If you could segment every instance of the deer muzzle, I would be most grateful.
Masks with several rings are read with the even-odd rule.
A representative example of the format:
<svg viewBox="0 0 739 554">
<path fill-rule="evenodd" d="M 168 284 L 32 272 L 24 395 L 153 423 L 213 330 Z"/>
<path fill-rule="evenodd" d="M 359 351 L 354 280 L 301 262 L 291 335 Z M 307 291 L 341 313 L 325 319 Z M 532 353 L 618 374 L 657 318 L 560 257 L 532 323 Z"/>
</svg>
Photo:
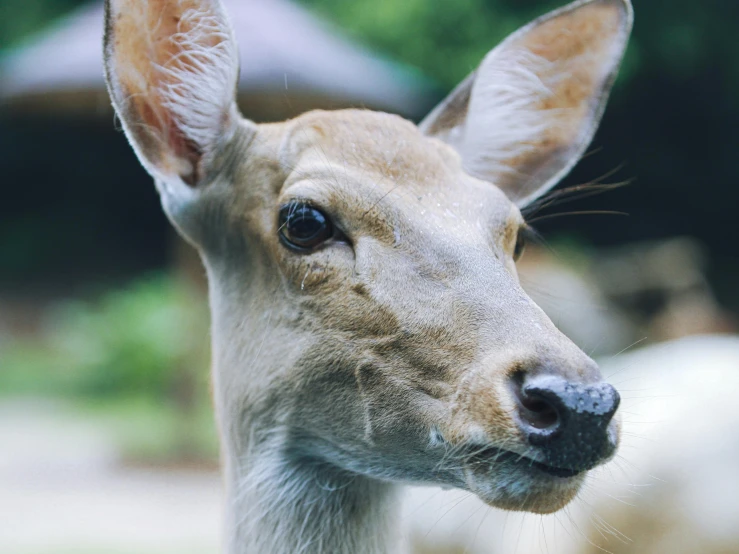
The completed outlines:
<svg viewBox="0 0 739 554">
<path fill-rule="evenodd" d="M 517 402 L 517 423 L 530 446 L 534 447 L 542 457 L 541 462 L 553 468 L 577 473 L 591 469 L 611 457 L 616 450 L 617 438 L 615 426 L 611 424 L 620 402 L 620 395 L 613 386 L 604 382 L 586 384 L 569 381 L 562 377 L 553 375 L 540 375 L 524 378 L 514 389 Z"/>
</svg>

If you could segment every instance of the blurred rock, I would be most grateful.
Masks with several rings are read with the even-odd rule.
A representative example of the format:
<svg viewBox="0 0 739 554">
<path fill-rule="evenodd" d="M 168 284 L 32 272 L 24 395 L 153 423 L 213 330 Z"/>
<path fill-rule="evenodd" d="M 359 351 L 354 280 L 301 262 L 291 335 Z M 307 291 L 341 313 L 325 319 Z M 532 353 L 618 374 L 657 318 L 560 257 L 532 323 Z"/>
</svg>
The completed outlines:
<svg viewBox="0 0 739 554">
<path fill-rule="evenodd" d="M 548 315 L 559 329 L 584 350 L 589 353 L 602 354 L 617 352 L 634 341 L 634 331 L 632 322 L 624 315 L 614 303 L 609 302 L 590 273 L 586 269 L 578 268 L 547 250 L 537 247 L 528 247 L 518 266 L 520 278 L 523 287 L 532 298 Z"/>
<path fill-rule="evenodd" d="M 595 257 L 591 269 L 594 278 L 608 300 L 617 305 L 626 313 L 634 325 L 652 341 L 667 340 L 695 334 L 736 331 L 736 327 L 730 315 L 719 306 L 707 279 L 707 256 L 705 250 L 696 240 L 684 236 L 661 241 L 636 243 L 601 253 Z"/>
<path fill-rule="evenodd" d="M 538 247 L 529 248 L 519 264 L 522 285 L 561 330 L 586 351 L 601 355 L 618 352 L 638 342 L 657 342 L 698 334 L 734 332 L 738 328 L 732 316 L 718 304 L 706 276 L 706 256 L 700 244 L 691 238 L 675 238 L 661 241 L 638 243 L 600 252 L 577 263 Z"/>
</svg>

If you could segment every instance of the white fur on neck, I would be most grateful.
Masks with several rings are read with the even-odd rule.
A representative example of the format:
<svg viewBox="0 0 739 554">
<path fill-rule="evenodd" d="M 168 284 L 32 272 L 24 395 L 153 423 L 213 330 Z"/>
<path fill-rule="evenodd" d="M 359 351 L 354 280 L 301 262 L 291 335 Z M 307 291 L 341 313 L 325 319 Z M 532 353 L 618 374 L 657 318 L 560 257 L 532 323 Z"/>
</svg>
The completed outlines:
<svg viewBox="0 0 739 554">
<path fill-rule="evenodd" d="M 266 553 L 283 554 L 374 554 L 399 553 L 402 549 L 398 526 L 400 506 L 396 485 L 350 474 L 332 467 L 289 458 L 285 453 L 284 432 L 271 430 L 269 439 L 256 448 L 251 448 L 232 459 L 227 476 L 229 527 L 228 554 Z"/>
</svg>

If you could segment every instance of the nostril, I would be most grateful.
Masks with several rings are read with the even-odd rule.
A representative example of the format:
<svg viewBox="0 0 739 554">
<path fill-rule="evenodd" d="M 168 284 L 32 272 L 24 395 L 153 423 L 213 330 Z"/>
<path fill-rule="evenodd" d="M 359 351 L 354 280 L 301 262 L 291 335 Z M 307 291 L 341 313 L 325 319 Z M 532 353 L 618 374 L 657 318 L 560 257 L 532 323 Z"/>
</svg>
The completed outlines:
<svg viewBox="0 0 739 554">
<path fill-rule="evenodd" d="M 520 412 L 525 421 L 531 426 L 537 429 L 551 429 L 557 426 L 559 422 L 559 415 L 554 406 L 544 399 L 538 396 L 530 394 L 519 398 L 520 402 Z"/>
<path fill-rule="evenodd" d="M 512 382 L 517 402 L 517 409 L 519 420 L 527 434 L 531 434 L 551 437 L 563 424 L 563 418 L 567 415 L 562 411 L 563 406 L 561 400 L 547 387 L 548 379 L 532 378 L 524 374 L 521 373 L 514 375 Z"/>
</svg>

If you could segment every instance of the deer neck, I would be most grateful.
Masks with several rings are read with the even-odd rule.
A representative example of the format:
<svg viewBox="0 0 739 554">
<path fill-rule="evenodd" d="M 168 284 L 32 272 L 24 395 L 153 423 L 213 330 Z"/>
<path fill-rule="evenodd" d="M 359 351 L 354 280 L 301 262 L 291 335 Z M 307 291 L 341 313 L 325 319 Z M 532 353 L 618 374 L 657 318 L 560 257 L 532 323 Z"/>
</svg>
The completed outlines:
<svg viewBox="0 0 739 554">
<path fill-rule="evenodd" d="M 274 451 L 252 452 L 248 460 L 231 458 L 227 470 L 228 510 L 227 517 L 229 554 L 239 554 L 269 552 L 280 553 L 335 553 L 384 554 L 400 551 L 394 525 L 397 494 L 395 486 L 360 476 L 343 474 L 330 468 L 299 464 L 283 459 Z"/>
<path fill-rule="evenodd" d="M 256 367 L 258 361 L 281 359 L 261 342 L 268 322 L 245 319 L 227 308 L 244 305 L 249 295 L 243 296 L 243 289 L 211 286 L 218 278 L 209 280 L 213 326 L 213 385 L 224 467 L 226 491 L 227 554 L 249 554 L 266 552 L 311 554 L 326 553 L 377 554 L 402 552 L 400 528 L 397 524 L 400 509 L 399 486 L 345 471 L 329 463 L 302 456 L 286 417 L 271 408 L 275 404 L 261 392 L 251 394 L 250 390 L 259 380 L 279 374 L 280 368 Z M 237 347 L 242 336 L 250 336 L 255 345 Z M 270 319 L 269 307 L 264 306 L 264 318 Z"/>
</svg>

